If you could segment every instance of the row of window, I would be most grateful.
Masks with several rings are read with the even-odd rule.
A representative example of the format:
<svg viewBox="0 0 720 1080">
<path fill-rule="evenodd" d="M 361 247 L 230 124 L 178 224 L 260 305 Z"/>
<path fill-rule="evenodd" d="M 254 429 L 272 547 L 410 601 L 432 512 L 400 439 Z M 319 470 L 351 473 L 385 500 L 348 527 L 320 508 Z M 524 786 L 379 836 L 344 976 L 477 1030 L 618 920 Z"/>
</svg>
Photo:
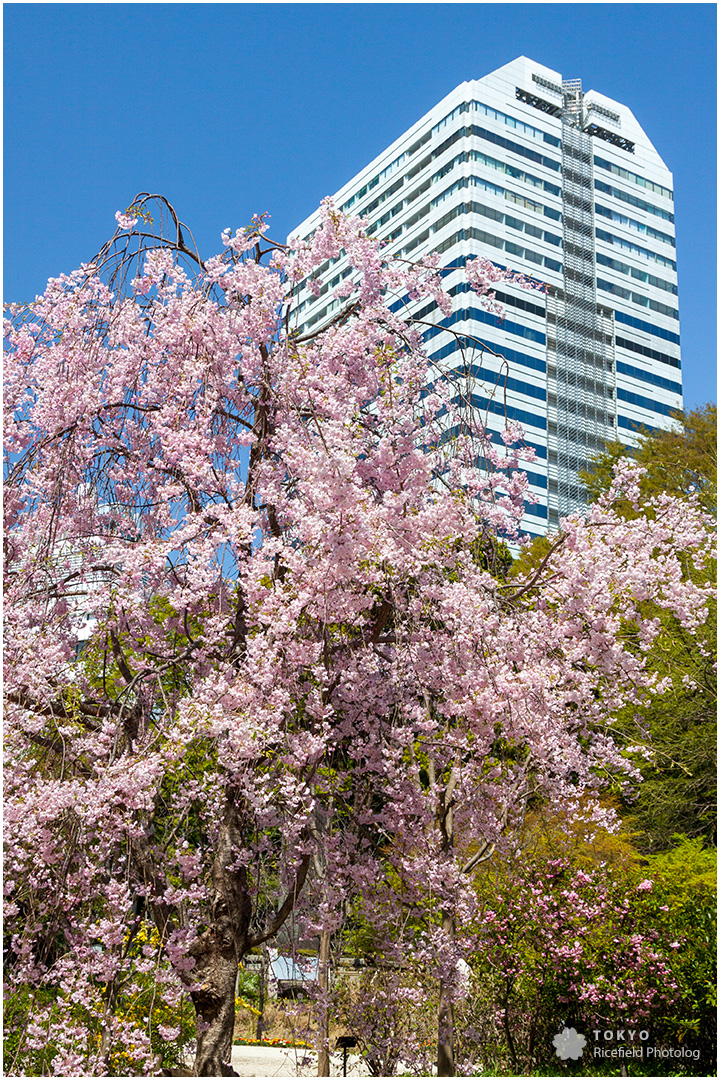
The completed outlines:
<svg viewBox="0 0 720 1080">
<path fill-rule="evenodd" d="M 601 230 L 597 230 L 598 237 L 616 246 L 622 247 L 635 253 L 654 260 L 675 269 L 675 263 L 657 254 L 623 239 L 612 235 Z M 498 186 L 493 185 L 474 178 L 472 182 L 499 196 L 501 192 L 504 198 L 508 198 L 512 201 L 522 202 L 523 205 L 538 212 L 538 208 L 542 207 L 544 213 L 548 216 L 560 216 L 558 212 L 533 201 L 516 195 L 503 189 Z M 477 159 L 486 159 L 483 163 L 490 164 L 494 167 L 500 166 L 505 172 L 511 170 L 512 166 L 509 167 L 504 164 L 486 156 L 477 151 L 473 151 L 466 155 L 460 155 L 443 170 L 434 177 L 433 180 L 440 179 L 444 173 L 462 158 L 465 157 L 469 158 L 477 155 Z M 595 206 L 598 211 L 624 223 L 633 226 L 637 226 L 639 230 L 643 230 L 659 238 L 665 238 L 665 234 L 658 233 L 641 224 L 631 219 L 625 219 L 622 215 L 618 215 L 611 211 L 605 211 L 599 206 Z M 375 209 L 381 203 L 402 186 L 404 182 L 405 178 L 400 178 L 397 182 L 373 203 L 363 211 L 363 215 Z M 498 141 L 503 145 L 509 145 L 511 149 L 517 150 L 519 152 L 525 152 L 526 148 L 511 144 L 497 136 L 493 136 L 493 133 L 486 132 L 473 126 L 472 133 L 485 137 L 492 137 L 493 141 Z M 371 226 L 369 231 L 373 232 L 393 216 L 400 212 L 405 204 L 405 199 L 394 207 L 378 221 Z M 452 142 L 469 132 L 464 127 L 452 135 L 451 139 L 445 141 L 442 147 L 433 153 L 427 160 L 428 162 L 447 147 Z M 551 233 L 545 233 L 544 239 L 559 246 L 560 240 Z M 540 230 L 535 231 L 533 226 L 524 225 L 524 230 L 533 235 L 540 236 Z M 443 198 L 448 196 L 455 189 L 450 189 L 441 196 L 438 196 L 434 202 L 435 206 Z M 354 202 L 356 198 L 358 198 L 371 186 L 375 186 L 371 183 L 366 188 L 357 193 L 350 202 Z M 509 249 L 511 254 L 523 255 L 523 250 L 516 247 Z M 400 235 L 403 229 L 398 229 L 387 239 L 394 240 Z M 516 219 L 508 218 L 508 224 L 514 228 L 518 228 L 518 224 Z M 428 140 L 427 138 L 422 138 L 413 149 L 414 150 Z M 674 286 L 670 286 L 668 282 L 660 286 L 674 290 Z M 514 170 L 515 172 L 520 173 L 526 178 L 530 177 L 530 174 L 522 174 L 522 170 Z M 540 183 L 539 178 L 532 177 L 532 180 Z M 413 249 L 419 245 L 415 243 L 410 245 Z M 539 258 L 532 259 L 531 255 L 531 261 L 539 262 Z M 546 187 L 555 187 L 544 182 Z M 346 208 L 349 204 L 347 203 L 342 205 Z M 668 241 L 672 242 L 672 238 L 668 237 Z M 599 164 L 601 159 L 595 159 Z M 421 211 L 418 217 L 423 216 Z M 526 152 L 532 154 L 532 150 Z M 556 187 L 554 191 L 560 191 Z M 519 228 L 523 228 L 522 222 Z M 553 163 L 554 168 L 557 163 Z M 411 196 L 409 201 L 415 196 Z M 626 264 L 619 264 L 623 266 Z"/>
<path fill-rule="evenodd" d="M 410 222 L 394 231 L 386 240 L 394 242 L 405 229 L 416 224 L 417 220 L 430 210 L 430 206 L 437 206 L 460 188 L 474 186 L 505 197 L 505 190 L 477 177 L 461 177 L 456 183 L 439 195 Z M 676 269 L 674 261 L 615 235 L 597 228 L 596 233 L 599 239 L 670 267 Z M 432 228 L 434 233 L 454 217 L 467 212 L 476 212 L 502 222 L 504 216 L 499 212 L 472 202 L 468 207 L 463 204 L 455 208 Z M 511 228 L 528 233 L 559 247 L 561 240 L 556 234 L 543 230 L 505 214 L 504 220 Z M 403 208 L 404 203 L 400 202 L 388 212 L 370 226 L 368 232 L 374 232 Z M 673 312 L 670 318 L 678 318 L 678 313 L 657 302 L 643 299 L 634 301 L 661 313 Z M 425 234 L 421 241 L 419 237 L 406 248 L 404 254 L 408 254 L 427 238 Z M 626 291 L 621 291 L 620 286 L 612 286 L 605 283 L 599 287 L 606 287 L 608 291 L 623 295 Z M 511 245 L 506 250 L 512 254 L 522 256 L 523 250 Z M 609 211 L 607 215 L 623 221 L 630 220 Z M 639 294 L 633 294 L 634 299 Z"/>
<path fill-rule="evenodd" d="M 504 173 L 512 178 L 559 197 L 561 193 L 560 187 L 546 180 L 536 176 L 509 163 L 503 162 L 479 151 L 472 150 L 472 159 L 490 168 Z"/>
<path fill-rule="evenodd" d="M 674 223 L 674 215 L 667 211 L 645 201 L 629 193 L 610 185 L 596 179 L 594 183 L 597 190 L 602 192 L 628 204 L 657 216 L 671 223 Z"/>
<path fill-rule="evenodd" d="M 420 148 L 430 140 L 429 132 L 407 151 L 405 151 L 340 206 L 341 212 L 347 212 L 352 206 L 366 195 L 368 191 L 372 190 L 383 180 L 392 174 Z"/>
<path fill-rule="evenodd" d="M 563 241 L 560 236 L 495 209 L 473 201 L 468 203 L 461 203 L 454 207 L 427 230 L 417 236 L 402 249 L 402 255 L 408 255 L 427 239 L 430 233 L 436 233 L 456 217 L 469 213 L 473 213 L 490 218 L 515 230 L 559 247 Z M 465 186 L 473 186 L 486 187 L 486 182 L 476 177 L 462 177 L 449 189 L 415 214 L 412 220 L 404 224 L 400 224 L 393 232 L 383 238 L 385 243 L 392 243 L 430 211 L 431 206 L 435 206 L 442 202 L 445 197 Z M 506 242 L 489 234 L 482 234 L 486 242 L 496 247 L 504 248 L 511 254 L 526 258 L 540 265 L 545 265 L 552 269 L 561 269 L 561 264 L 555 260 L 544 260 L 542 256 L 535 252 L 527 254 L 528 250 L 509 241 Z M 393 216 L 393 211 L 390 211 L 368 229 L 368 233 L 372 233 Z M 447 249 L 447 243 L 436 249 L 441 252 Z"/>
<path fill-rule="evenodd" d="M 475 320 L 499 328 L 501 321 L 503 330 L 544 346 L 546 338 L 544 333 L 533 329 L 524 324 L 505 319 L 501 320 L 498 316 L 480 308 L 467 308 L 457 310 L 447 317 L 443 318 L 439 324 L 427 330 L 422 337 L 426 341 L 431 339 L 459 321 Z"/>
<path fill-rule="evenodd" d="M 510 419 L 514 419 L 523 424 L 531 424 L 536 427 L 546 428 L 546 421 L 544 416 L 539 417 L 535 414 L 496 402 L 484 398 L 478 399 L 476 395 L 472 395 L 472 404 L 477 407 L 477 400 L 482 401 L 482 406 L 499 415 L 506 416 Z M 465 349 L 474 350 L 482 347 L 484 343 L 474 338 L 458 337 L 429 356 L 430 361 L 438 362 L 458 351 Z M 546 451 L 544 447 L 529 443 L 535 449 L 538 457 L 546 457 Z"/>
<path fill-rule="evenodd" d="M 359 215 L 361 218 L 370 213 L 392 196 L 402 187 L 405 181 L 405 177 L 400 177 L 372 203 L 362 210 Z M 403 208 L 406 199 L 403 198 L 389 213 L 393 215 Z"/>
<path fill-rule="evenodd" d="M 558 273 L 562 273 L 562 262 L 542 255 L 531 249 L 522 247 L 510 242 L 506 242 L 499 238 L 482 230 L 474 228 L 467 228 L 458 231 L 449 237 L 434 250 L 441 254 L 453 247 L 456 243 L 466 240 L 477 240 L 490 246 L 505 250 L 539 266 L 544 267 Z"/>
<path fill-rule="evenodd" d="M 547 447 L 536 444 L 526 439 L 522 439 L 521 444 L 529 449 L 534 449 L 537 459 L 545 459 L 547 456 Z M 491 442 L 503 446 L 507 445 L 500 433 L 488 428 L 487 433 Z M 544 475 L 527 472 L 531 482 L 543 487 L 547 487 L 547 479 Z"/>
<path fill-rule="evenodd" d="M 646 371 L 620 361 L 616 361 L 616 369 L 619 374 L 624 374 L 641 381 L 658 386 L 675 393 L 682 394 L 682 388 L 681 384 L 658 375 L 653 372 Z"/>
<path fill-rule="evenodd" d="M 354 268 L 349 266 L 336 275 L 329 281 L 323 284 L 317 296 L 312 295 L 294 308 L 292 312 L 294 316 L 301 314 L 307 307 L 311 305 L 331 288 L 335 287 L 352 273 Z M 327 308 L 307 324 L 309 326 L 314 324 L 322 314 L 326 314 Z M 329 263 L 319 270 L 329 269 Z M 332 260 L 333 263 L 338 260 Z"/>
<path fill-rule="evenodd" d="M 442 331 L 442 329 L 464 319 L 473 319 L 492 325 L 497 323 L 494 316 L 487 312 L 476 309 L 468 309 L 454 313 L 450 318 L 443 319 L 440 325 L 430 329 L 422 335 L 425 341 L 430 340 Z M 618 361 L 616 366 L 619 372 L 681 394 L 682 390 L 680 384 L 651 373 L 636 368 Z M 543 360 L 512 350 L 503 348 L 503 356 L 511 362 L 522 364 L 540 371 L 545 371 L 545 364 Z M 531 331 L 526 327 L 508 320 L 503 320 L 502 329 L 541 343 L 544 343 L 544 335 Z M 415 314 L 414 318 L 422 319 L 436 306 L 434 302 Z M 625 344 L 622 339 L 618 339 L 618 344 Z M 459 285 L 454 291 L 463 291 Z M 512 296 L 502 298 L 512 300 Z M 459 283 L 467 287 L 467 283 Z"/>
<path fill-rule="evenodd" d="M 456 217 L 467 213 L 473 213 L 487 217 L 501 224 L 505 223 L 510 228 L 542 240 L 555 246 L 561 246 L 562 238 L 558 235 L 547 231 L 534 225 L 530 222 L 523 221 L 494 208 L 474 202 L 459 203 L 433 225 L 432 231 L 437 232 L 445 225 Z M 484 182 L 474 177 L 463 177 L 445 194 L 450 194 L 461 187 L 478 185 L 482 187 Z M 436 205 L 444 197 L 440 196 L 438 200 L 434 200 L 432 205 Z"/>
<path fill-rule="evenodd" d="M 520 423 L 544 430 L 547 428 L 547 421 L 545 416 L 533 413 L 487 398 L 472 393 L 470 397 L 470 402 L 475 408 L 502 416 Z"/>
<path fill-rule="evenodd" d="M 524 502 L 524 510 L 526 514 L 546 519 L 548 515 L 548 507 L 542 503 L 531 504 L 527 502 Z"/>
<path fill-rule="evenodd" d="M 459 115 L 469 112 L 477 112 L 501 122 L 507 126 L 520 131 L 555 147 L 560 147 L 560 139 L 523 121 L 476 100 L 464 102 L 459 105 L 450 113 L 435 125 L 432 130 L 433 134 L 440 131 Z"/>
<path fill-rule="evenodd" d="M 605 281 L 601 278 L 597 278 L 597 285 L 599 289 L 606 291 L 619 296 L 636 304 L 651 309 L 670 318 L 679 319 L 679 314 L 677 310 L 652 299 L 642 294 L 635 293 L 616 284 Z"/>
<path fill-rule="evenodd" d="M 611 258 L 598 251 L 596 257 L 597 263 L 612 269 L 658 288 L 676 295 L 678 291 L 676 285 L 672 283 L 631 266 L 623 262 Z"/>
<path fill-rule="evenodd" d="M 649 180 L 645 177 L 638 175 L 597 156 L 594 156 L 594 164 L 622 178 L 668 198 L 668 199 L 673 200 L 673 194 L 671 190 Z"/>
<path fill-rule="evenodd" d="M 680 384 L 653 373 L 642 370 L 618 360 L 616 366 L 618 372 L 663 388 L 675 393 L 682 394 L 682 388 Z M 424 341 L 432 340 L 444 328 L 464 319 L 475 319 L 491 325 L 496 321 L 490 313 L 475 308 L 454 313 L 450 318 L 443 319 L 440 326 L 429 329 L 423 336 Z M 503 349 L 503 355 L 510 363 L 518 363 L 540 371 L 546 370 L 544 360 L 510 349 Z M 616 338 L 618 345 L 678 367 L 678 360 L 645 348 L 622 338 Z M 544 336 L 534 332 L 535 336 L 526 332 L 529 328 L 505 319 L 502 324 L 502 328 L 511 333 L 518 333 L 540 343 L 544 342 Z M 538 388 L 515 380 L 513 384 L 507 383 L 508 387 L 533 396 L 545 396 L 538 393 Z M 432 355 L 432 359 L 442 359 L 460 346 L 455 341 L 438 353 Z M 420 320 L 436 306 L 434 302 L 415 314 Z M 452 292 L 464 291 L 469 287 L 467 283 L 460 283 Z M 643 403 L 624 395 L 628 393 L 624 391 L 619 397 L 634 403 Z M 474 339 L 464 338 L 467 348 L 470 343 L 478 344 Z M 502 297 L 511 300 L 515 298 L 509 297 Z M 642 324 L 644 328 L 650 324 Z"/>
<path fill-rule="evenodd" d="M 536 457 L 545 459 L 547 455 L 546 447 L 535 444 L 524 438 L 518 444 L 535 451 Z M 523 467 L 522 471 L 527 473 L 530 482 L 540 487 L 547 488 L 547 480 L 546 476 L 529 471 Z M 485 431 L 490 442 L 503 447 L 507 445 L 501 434 L 488 426 Z M 448 441 L 459 436 L 462 432 L 461 424 L 448 428 L 445 432 L 443 441 Z"/>
<path fill-rule="evenodd" d="M 477 150 L 463 151 L 430 178 L 432 184 L 437 183 L 456 167 L 464 163 L 473 162 L 501 171 L 520 181 L 529 183 L 536 187 L 541 187 L 555 195 L 561 195 L 561 189 L 519 169 L 501 162 Z M 561 214 L 559 210 L 547 206 L 534 200 L 494 185 L 496 193 L 503 195 L 507 199 L 534 211 L 557 220 L 561 220 Z M 488 188 L 493 186 L 486 181 Z"/>
<path fill-rule="evenodd" d="M 606 232 L 600 229 L 596 229 L 596 234 L 597 238 L 607 243 L 627 250 L 656 262 L 673 270 L 677 271 L 676 262 L 657 253 L 635 244 L 625 239 Z"/>
<path fill-rule="evenodd" d="M 669 406 L 654 399 L 650 399 L 640 395 L 627 391 L 622 388 L 618 388 L 617 393 L 618 399 L 666 416 L 671 416 L 677 412 L 677 406 Z"/>
<path fill-rule="evenodd" d="M 438 133 L 458 116 L 471 111 L 480 113 L 553 146 L 560 146 L 559 139 L 529 124 L 476 100 L 463 102 L 448 114 L 406 151 L 401 154 L 341 205 L 340 210 L 346 212 L 384 179 L 394 172 L 430 140 L 431 136 Z"/>
<path fill-rule="evenodd" d="M 507 419 L 513 419 L 523 424 L 542 429 L 547 429 L 546 417 L 472 393 L 470 397 L 472 405 L 479 410 L 493 413 Z M 618 388 L 618 399 L 666 416 L 673 416 L 677 409 Z M 618 414 L 618 425 L 627 430 L 637 431 L 644 429 L 652 432 L 658 429 Z M 463 347 L 461 342 L 455 341 L 433 355 L 432 359 L 438 360 Z M 498 373 L 473 366 L 472 372 L 480 377 L 498 378 Z M 539 486 L 545 486 L 539 474 L 528 473 L 529 480 Z M 502 381 L 510 389 L 518 389 L 526 384 L 518 383 L 516 387 L 511 384 L 518 381 L 509 379 Z M 546 448 L 533 445 L 538 457 L 546 457 Z M 490 432 L 492 441 L 501 441 L 499 437 Z M 608 424 L 612 426 L 614 418 L 608 415 Z M 577 433 L 582 435 L 584 442 L 588 433 Z M 557 430 L 553 423 L 553 430 Z"/>
<path fill-rule="evenodd" d="M 595 209 L 597 214 L 608 218 L 633 230 L 647 235 L 660 241 L 675 247 L 675 239 L 671 235 L 658 231 L 647 225 L 634 219 L 628 217 L 599 204 L 595 204 Z"/>
<path fill-rule="evenodd" d="M 509 166 L 477 151 L 470 151 L 459 155 L 432 177 L 432 183 L 437 182 L 457 164 L 463 161 L 473 160 L 504 172 L 514 178 L 543 189 L 559 197 L 561 192 L 559 187 L 514 167 Z M 373 212 L 380 205 L 399 190 L 407 180 L 418 173 L 467 133 L 467 129 L 462 128 L 455 132 L 430 154 L 407 176 L 401 177 L 377 198 L 359 213 L 363 217 Z M 379 221 L 373 224 L 369 231 L 371 233 L 400 211 L 404 205 L 415 197 L 420 192 L 412 194 L 394 207 Z M 378 182 L 378 176 L 343 204 L 340 209 L 346 212 Z M 559 211 L 543 207 L 544 214 L 559 221 L 561 216 Z M 521 196 L 499 189 L 504 193 L 506 198 L 525 204 Z M 388 170 L 400 163 L 409 155 L 410 151 L 396 160 Z M 416 146 L 422 145 L 428 139 L 422 139 Z"/>
<path fill-rule="evenodd" d="M 461 255 L 452 260 L 441 269 L 449 271 L 454 269 L 466 267 L 467 262 L 471 261 L 477 257 L 475 254 Z M 545 283 L 539 279 L 533 278 L 527 274 L 523 274 L 528 282 L 540 289 L 545 289 Z M 510 268 L 500 262 L 493 262 L 492 265 L 503 272 Z"/>
<path fill-rule="evenodd" d="M 679 335 L 663 328 L 628 315 L 622 312 L 616 311 L 615 316 L 616 321 L 631 326 L 679 345 L 680 341 Z"/>
<path fill-rule="evenodd" d="M 662 430 L 642 422 L 630 419 L 618 414 L 618 425 L 623 428 L 630 430 L 634 432 L 648 433 L 652 434 L 657 433 Z"/>
<path fill-rule="evenodd" d="M 431 200 L 430 207 L 435 208 L 459 190 L 469 187 L 476 187 L 486 191 L 490 194 L 503 198 L 504 196 L 504 189 L 485 180 L 483 178 L 472 175 L 473 176 L 462 176 L 439 195 Z"/>
<path fill-rule="evenodd" d="M 496 300 L 505 306 L 512 306 L 545 319 L 545 307 L 539 305 L 527 300 L 522 297 L 509 294 L 493 288 L 493 292 Z M 471 284 L 466 281 L 459 282 L 449 290 L 449 295 L 454 296 L 463 293 L 473 291 Z M 530 295 L 538 296 L 537 292 Z M 504 267 L 498 267 L 504 270 Z"/>
<path fill-rule="evenodd" d="M 477 239 L 491 246 L 506 250 L 511 254 L 558 272 L 562 272 L 562 264 L 556 260 L 545 257 L 536 252 L 477 229 L 468 229 L 455 233 L 435 249 L 441 254 L 462 239 Z M 461 204 L 433 226 L 433 231 L 437 231 L 451 219 L 464 212 L 479 212 L 502 222 L 504 215 L 475 203 Z M 295 316 L 300 314 L 317 299 L 353 272 L 349 267 L 322 286 L 318 297 L 311 296 L 292 310 Z M 332 301 L 297 328 L 298 332 L 308 330 L 338 306 L 338 301 Z M 502 301 L 544 317 L 544 309 L 522 299 L 503 294 Z M 407 255 L 427 239 L 431 230 L 425 230 L 403 249 L 402 253 Z M 449 270 L 461 265 L 474 256 L 462 256 L 443 269 Z M 390 310 L 395 311 L 408 302 L 407 297 L 390 305 Z M 398 238 L 402 232 L 402 226 L 385 240 L 389 242 Z M 319 268 L 318 274 L 324 273 L 332 263 L 328 262 Z M 470 289 L 468 282 L 450 291 L 454 294 L 459 288 Z M 516 219 L 510 218 L 508 222 L 514 228 Z M 526 224 L 526 232 L 530 232 L 533 227 Z M 507 268 L 501 264 L 495 264 L 502 270 Z M 421 318 L 423 313 L 417 312 L 415 318 Z M 427 310 L 431 310 L 435 306 L 434 302 Z M 545 234 L 546 238 L 552 234 Z"/>
<path fill-rule="evenodd" d="M 545 309 L 519 297 L 499 292 L 494 290 L 497 298 L 500 302 L 521 308 L 544 318 L 545 314 Z M 470 261 L 476 257 L 475 255 L 460 255 L 440 269 L 449 272 L 455 269 L 462 268 Z M 455 296 L 461 293 L 472 291 L 472 287 L 468 281 L 460 281 L 449 290 L 450 296 Z M 408 294 L 389 305 L 389 310 L 394 313 L 407 305 L 411 301 Z M 436 301 L 432 302 L 413 314 L 414 318 L 419 319 L 423 318 L 437 307 Z M 500 263 L 494 262 L 493 266 L 504 272 L 508 268 Z M 543 283 L 535 279 L 528 278 L 534 285 L 541 286 Z M 540 370 L 544 370 L 543 362 Z M 534 360 L 531 366 L 536 365 Z"/>
<path fill-rule="evenodd" d="M 616 335 L 615 341 L 616 345 L 627 350 L 674 367 L 680 369 L 681 367 L 681 362 L 679 358 L 670 356 L 661 352 Z"/>
<path fill-rule="evenodd" d="M 475 229 L 462 230 L 446 240 L 437 250 L 441 251 L 450 247 L 460 239 L 476 239 L 499 246 L 503 246 L 511 253 L 515 253 L 527 258 L 529 250 L 521 248 Z M 478 308 L 457 310 L 449 319 L 443 320 L 440 328 L 432 328 L 423 336 L 427 340 L 439 333 L 441 329 L 461 320 L 472 318 L 491 325 L 498 325 L 498 317 Z M 615 311 L 615 321 L 644 331 L 679 345 L 680 341 L 678 334 L 621 312 Z M 501 324 L 506 331 L 539 343 L 545 344 L 545 335 L 524 324 L 505 319 Z M 616 341 L 618 345 L 679 368 L 679 360 L 618 337 Z M 339 301 L 334 300 L 317 313 L 305 324 L 299 327 L 299 331 L 309 329 L 339 305 Z M 656 303 L 638 294 L 630 294 L 635 302 L 651 307 Z M 618 287 L 598 279 L 598 287 L 611 292 L 618 291 Z M 435 307 L 434 302 L 415 314 L 415 318 L 421 318 Z M 392 305 L 391 310 L 397 310 L 404 302 L 399 301 Z M 413 243 L 419 243 L 428 238 L 426 232 Z M 468 289 L 467 283 L 461 283 L 453 292 L 460 291 L 462 285 Z M 538 260 L 542 258 L 536 252 L 531 252 Z M 503 298 L 511 302 L 516 299 L 508 296 Z M 656 305 L 660 310 L 664 305 Z"/>
<path fill-rule="evenodd" d="M 499 372 L 473 363 L 467 370 L 467 377 L 479 379 L 492 384 L 542 401 L 546 401 L 546 393 L 544 387 L 527 383 L 508 375 L 504 372 Z M 465 371 L 461 374 L 465 377 Z"/>
<path fill-rule="evenodd" d="M 493 132 L 473 124 L 470 128 L 461 129 L 465 134 L 477 136 L 502 147 L 545 167 L 556 172 L 560 171 L 560 162 L 537 152 Z"/>
</svg>

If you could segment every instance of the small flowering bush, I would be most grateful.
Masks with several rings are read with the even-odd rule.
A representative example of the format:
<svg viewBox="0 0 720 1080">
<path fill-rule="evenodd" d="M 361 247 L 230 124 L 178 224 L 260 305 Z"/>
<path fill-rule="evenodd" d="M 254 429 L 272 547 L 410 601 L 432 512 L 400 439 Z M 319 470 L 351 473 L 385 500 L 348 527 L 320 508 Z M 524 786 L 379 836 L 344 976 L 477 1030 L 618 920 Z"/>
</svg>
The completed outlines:
<svg viewBox="0 0 720 1080">
<path fill-rule="evenodd" d="M 335 1014 L 341 1025 L 357 1039 L 357 1051 L 365 1062 L 372 1076 L 394 1076 L 400 1064 L 413 1075 L 431 1074 L 434 1055 L 436 989 L 417 978 L 419 972 L 406 970 L 376 970 L 365 972 L 358 978 L 345 979 L 335 996 Z"/>
<path fill-rule="evenodd" d="M 631 1028 L 651 1030 L 656 1043 L 703 1047 L 699 1073 L 703 1075 L 715 1053 L 712 1046 L 714 907 L 712 880 L 713 852 L 701 853 L 699 842 L 683 841 L 672 854 L 650 859 L 644 867 L 611 860 L 583 867 L 565 853 L 495 870 L 481 884 L 481 913 L 477 921 L 471 990 L 458 1010 L 458 1055 L 466 1070 L 484 1064 L 492 1054 L 510 1073 L 558 1066 L 551 1039 L 565 1025 L 586 1033 L 593 1028 Z"/>
</svg>

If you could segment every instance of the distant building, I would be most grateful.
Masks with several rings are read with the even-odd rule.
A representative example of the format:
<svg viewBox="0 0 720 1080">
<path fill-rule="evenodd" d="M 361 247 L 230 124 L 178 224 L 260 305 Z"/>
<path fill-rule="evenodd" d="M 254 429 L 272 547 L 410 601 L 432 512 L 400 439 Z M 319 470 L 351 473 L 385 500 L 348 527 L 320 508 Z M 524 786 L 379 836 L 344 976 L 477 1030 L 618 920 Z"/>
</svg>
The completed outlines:
<svg viewBox="0 0 720 1080">
<path fill-rule="evenodd" d="M 527 470 L 538 504 L 527 507 L 522 529 L 540 535 L 583 502 L 576 472 L 611 439 L 632 443 L 639 428 L 667 428 L 682 400 L 672 175 L 628 108 L 522 56 L 479 80 L 461 84 L 334 195 L 336 206 L 365 218 L 369 232 L 388 243 L 388 251 L 414 260 L 431 250 L 441 252 L 449 292 L 459 299 L 451 317 L 444 320 L 434 304 L 396 298 L 394 306 L 435 324 L 425 334 L 429 354 L 446 372 L 460 369 L 471 355 L 476 384 L 472 401 L 496 439 L 506 416 L 521 423 L 538 459 Z M 496 291 L 506 310 L 503 322 L 483 309 L 463 278 L 463 264 L 479 254 L 546 284 L 546 293 L 503 286 Z M 317 299 L 305 286 L 299 294 L 291 324 L 303 333 L 322 325 L 342 303 L 331 295 L 347 269 L 342 257 L 322 269 L 323 286 Z M 316 212 L 293 232 L 307 238 L 319 223 Z"/>
<path fill-rule="evenodd" d="M 276 996 L 294 998 L 308 995 L 318 980 L 318 956 L 309 956 L 300 954 L 289 956 L 281 954 L 273 948 L 269 952 L 270 960 L 270 985 Z"/>
</svg>

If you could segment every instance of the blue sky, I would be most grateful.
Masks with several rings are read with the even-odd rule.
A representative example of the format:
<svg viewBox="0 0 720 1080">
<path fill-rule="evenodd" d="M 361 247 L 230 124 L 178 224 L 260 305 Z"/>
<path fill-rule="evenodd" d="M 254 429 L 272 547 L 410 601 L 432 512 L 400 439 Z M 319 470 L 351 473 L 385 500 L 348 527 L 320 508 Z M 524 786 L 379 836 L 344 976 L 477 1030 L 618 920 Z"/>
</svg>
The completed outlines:
<svg viewBox="0 0 720 1080">
<path fill-rule="evenodd" d="M 43 289 L 46 279 L 90 259 L 114 229 L 114 214 L 143 189 L 166 195 L 193 231 L 203 256 L 219 250 L 221 229 L 245 224 L 256 211 L 271 213 L 271 235 L 280 239 L 462 80 L 481 77 L 522 53 L 629 106 L 674 174 L 685 395 L 688 406 L 715 399 L 716 213 L 716 10 L 714 4 L 411 4 L 6 4 L 4 9 L 5 197 L 5 300 L 28 300 Z"/>
</svg>

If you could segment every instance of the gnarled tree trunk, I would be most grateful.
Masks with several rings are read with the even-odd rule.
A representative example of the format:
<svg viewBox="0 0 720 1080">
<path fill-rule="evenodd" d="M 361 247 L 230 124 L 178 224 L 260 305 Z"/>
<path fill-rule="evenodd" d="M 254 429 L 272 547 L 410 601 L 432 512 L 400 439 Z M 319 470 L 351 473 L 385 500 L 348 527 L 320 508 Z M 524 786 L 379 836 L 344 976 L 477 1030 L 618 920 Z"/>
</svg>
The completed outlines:
<svg viewBox="0 0 720 1080">
<path fill-rule="evenodd" d="M 191 953 L 197 962 L 192 974 L 196 988 L 191 994 L 197 1017 L 197 1045 L 195 1069 L 197 1076 L 214 1076 L 235 1075 L 230 1064 L 235 1017 L 235 995 L 238 966 L 250 946 L 249 933 L 252 910 L 245 867 L 233 868 L 242 847 L 242 834 L 238 810 L 229 792 L 219 833 L 213 866 L 213 897 L 210 924 L 192 946 Z"/>
<path fill-rule="evenodd" d="M 219 831 L 212 872 L 213 898 L 209 924 L 189 949 L 197 964 L 191 974 L 195 988 L 191 992 L 198 1024 L 195 1070 L 198 1076 L 236 1075 L 230 1065 L 235 1016 L 235 990 L 239 964 L 248 951 L 273 937 L 292 911 L 305 881 L 311 857 L 307 852 L 301 859 L 285 899 L 267 927 L 253 935 L 249 934 L 253 911 L 245 866 L 236 864 L 244 846 L 241 815 L 232 795 L 228 790 L 223 818 Z"/>
</svg>

